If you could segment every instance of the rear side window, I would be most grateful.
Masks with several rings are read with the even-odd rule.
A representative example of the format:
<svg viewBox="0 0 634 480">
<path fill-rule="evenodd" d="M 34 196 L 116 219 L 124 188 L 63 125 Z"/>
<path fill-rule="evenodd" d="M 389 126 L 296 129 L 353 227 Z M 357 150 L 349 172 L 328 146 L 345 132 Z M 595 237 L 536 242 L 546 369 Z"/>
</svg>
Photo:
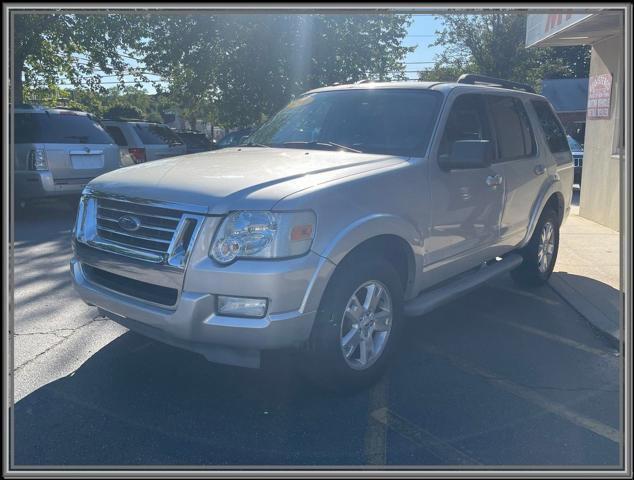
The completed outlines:
<svg viewBox="0 0 634 480">
<path fill-rule="evenodd" d="M 127 146 L 127 142 L 123 133 L 119 127 L 113 126 L 106 126 L 105 128 L 106 130 L 114 140 L 117 145 L 122 146 Z"/>
<path fill-rule="evenodd" d="M 544 101 L 533 100 L 531 102 L 536 113 L 547 143 L 551 152 L 554 153 L 565 152 L 569 150 L 569 147 L 566 135 L 560 123 L 548 103 Z"/>
<path fill-rule="evenodd" d="M 536 151 L 536 147 L 532 130 L 528 117 L 522 102 L 518 99 L 513 97 L 495 96 L 489 95 L 488 100 L 491 114 L 496 131 L 498 150 L 498 155 L 501 161 L 505 161 L 517 159 L 534 155 Z"/>
<path fill-rule="evenodd" d="M 152 145 L 159 144 L 168 144 L 170 145 L 183 144 L 182 140 L 171 130 L 167 126 L 155 124 L 135 124 L 137 134 L 138 134 L 144 144 L 148 144 Z"/>
<path fill-rule="evenodd" d="M 46 143 L 69 144 L 112 144 L 113 140 L 100 124 L 86 115 L 78 115 L 71 113 L 54 114 L 50 113 L 16 113 L 15 118 L 15 143 Z"/>
</svg>

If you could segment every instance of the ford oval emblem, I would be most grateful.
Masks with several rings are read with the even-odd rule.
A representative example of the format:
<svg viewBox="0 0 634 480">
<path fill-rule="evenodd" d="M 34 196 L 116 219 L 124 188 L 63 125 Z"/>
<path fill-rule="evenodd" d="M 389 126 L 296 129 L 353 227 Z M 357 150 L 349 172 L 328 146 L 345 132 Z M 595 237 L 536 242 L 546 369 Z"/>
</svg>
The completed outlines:
<svg viewBox="0 0 634 480">
<path fill-rule="evenodd" d="M 123 230 L 131 232 L 138 230 L 141 226 L 141 222 L 139 218 L 131 215 L 122 215 L 118 220 L 118 224 Z"/>
</svg>

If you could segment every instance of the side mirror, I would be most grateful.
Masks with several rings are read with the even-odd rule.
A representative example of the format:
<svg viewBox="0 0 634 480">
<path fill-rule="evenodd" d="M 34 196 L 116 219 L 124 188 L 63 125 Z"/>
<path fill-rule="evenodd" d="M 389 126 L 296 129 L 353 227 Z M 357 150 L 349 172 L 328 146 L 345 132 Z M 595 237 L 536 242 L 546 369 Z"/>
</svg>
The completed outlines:
<svg viewBox="0 0 634 480">
<path fill-rule="evenodd" d="M 449 155 L 444 155 L 439 157 L 438 161 L 441 168 L 448 170 L 461 169 L 470 169 L 485 168 L 490 166 L 493 158 L 493 144 L 488 140 L 460 140 L 453 143 Z"/>
</svg>

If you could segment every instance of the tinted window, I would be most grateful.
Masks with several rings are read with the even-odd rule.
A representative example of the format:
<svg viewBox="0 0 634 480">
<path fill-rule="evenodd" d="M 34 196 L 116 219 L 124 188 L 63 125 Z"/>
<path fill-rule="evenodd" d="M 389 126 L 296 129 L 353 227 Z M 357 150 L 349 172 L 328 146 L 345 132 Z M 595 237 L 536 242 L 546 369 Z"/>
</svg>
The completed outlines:
<svg viewBox="0 0 634 480">
<path fill-rule="evenodd" d="M 106 126 L 105 128 L 106 130 L 111 136 L 114 140 L 117 145 L 122 146 L 127 146 L 127 142 L 123 133 L 119 127 L 111 126 Z"/>
<path fill-rule="evenodd" d="M 166 125 L 152 124 L 135 124 L 136 131 L 144 144 L 183 144 L 182 140 L 171 130 Z"/>
<path fill-rule="evenodd" d="M 323 92 L 305 95 L 294 101 L 248 138 L 250 142 L 280 147 L 315 148 L 345 146 L 367 153 L 378 153 L 408 156 L 419 156 L 424 155 L 435 121 L 441 97 L 438 92 L 424 90 L 412 91 L 389 89 L 360 89 L 352 90 Z"/>
<path fill-rule="evenodd" d="M 498 148 L 498 154 L 501 160 L 510 160 L 533 155 L 535 152 L 535 143 L 529 120 L 523 105 L 519 99 L 511 97 L 495 96 L 488 96 L 488 100 L 492 117 L 496 131 L 496 135 Z"/>
<path fill-rule="evenodd" d="M 73 144 L 110 144 L 114 143 L 112 139 L 100 124 L 86 115 L 79 115 L 71 113 L 54 114 L 40 113 L 16 113 L 15 118 L 15 143 L 50 143 Z"/>
<path fill-rule="evenodd" d="M 565 133 L 561 125 L 556 116 L 547 102 L 535 100 L 531 102 L 539 120 L 540 124 L 548 145 L 552 153 L 565 152 L 569 150 L 569 148 Z"/>
<path fill-rule="evenodd" d="M 441 141 L 439 151 L 439 155 L 449 155 L 454 142 L 461 140 L 491 140 L 490 129 L 486 114 L 486 107 L 482 95 L 466 94 L 457 98 L 452 105 L 445 127 Z"/>
<path fill-rule="evenodd" d="M 187 133 L 178 133 L 178 136 L 188 145 L 192 146 L 207 147 L 211 144 L 209 139 L 203 134 L 185 132 Z"/>
</svg>

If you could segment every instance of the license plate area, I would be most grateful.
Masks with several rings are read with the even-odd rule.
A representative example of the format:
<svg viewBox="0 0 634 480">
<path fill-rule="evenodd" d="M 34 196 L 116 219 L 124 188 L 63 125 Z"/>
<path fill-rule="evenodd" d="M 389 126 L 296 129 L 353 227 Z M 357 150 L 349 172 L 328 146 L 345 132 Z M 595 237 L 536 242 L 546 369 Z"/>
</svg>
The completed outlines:
<svg viewBox="0 0 634 480">
<path fill-rule="evenodd" d="M 72 154 L 71 152 L 70 156 L 72 168 L 76 170 L 80 170 L 99 169 L 104 167 L 104 158 L 103 154 Z"/>
</svg>

